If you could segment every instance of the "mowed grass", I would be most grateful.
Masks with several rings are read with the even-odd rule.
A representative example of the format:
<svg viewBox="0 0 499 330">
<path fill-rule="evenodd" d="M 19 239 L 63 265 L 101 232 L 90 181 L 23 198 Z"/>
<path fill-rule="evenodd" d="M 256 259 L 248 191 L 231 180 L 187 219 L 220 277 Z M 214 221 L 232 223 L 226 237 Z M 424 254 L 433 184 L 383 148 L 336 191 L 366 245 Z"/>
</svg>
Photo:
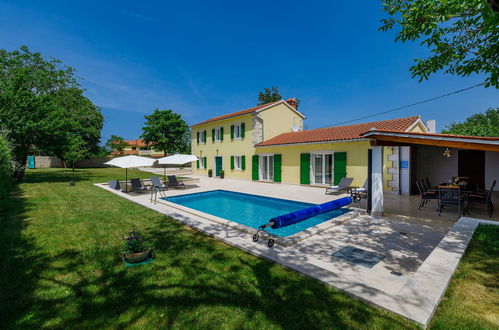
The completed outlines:
<svg viewBox="0 0 499 330">
<path fill-rule="evenodd" d="M 438 329 L 499 329 L 499 226 L 489 225 L 479 225 L 469 246 L 456 272 L 446 293 L 439 306 L 431 323 L 431 328 Z"/>
<path fill-rule="evenodd" d="M 62 169 L 28 170 L 25 182 L 20 185 L 9 200 L 0 202 L 0 240 L 3 249 L 0 255 L 0 319 L 2 328 L 92 328 L 207 328 L 216 329 L 239 328 L 337 328 L 376 329 L 417 328 L 414 324 L 389 312 L 376 309 L 314 280 L 273 263 L 253 256 L 194 231 L 165 216 L 130 202 L 92 185 L 93 183 L 123 178 L 123 169 L 78 169 L 75 173 Z M 136 228 L 155 246 L 155 260 L 151 264 L 135 267 L 125 267 L 121 258 L 121 235 Z M 455 318 L 446 314 L 456 311 L 459 317 L 465 317 L 451 304 L 438 313 L 434 326 L 445 327 L 446 318 Z M 497 250 L 494 251 L 495 267 L 491 262 L 483 263 L 483 276 L 493 269 L 497 273 Z M 483 316 L 479 314 L 468 322 L 479 328 L 495 324 L 482 322 Z M 130 171 L 129 177 L 151 177 L 148 173 Z M 470 251 L 483 249 L 474 239 Z M 497 300 L 497 282 L 484 281 L 485 285 L 494 285 Z M 69 180 L 75 180 L 76 186 L 69 186 Z M 444 304 L 456 298 L 450 295 Z M 466 282 L 469 276 L 464 274 L 461 279 Z"/>
</svg>

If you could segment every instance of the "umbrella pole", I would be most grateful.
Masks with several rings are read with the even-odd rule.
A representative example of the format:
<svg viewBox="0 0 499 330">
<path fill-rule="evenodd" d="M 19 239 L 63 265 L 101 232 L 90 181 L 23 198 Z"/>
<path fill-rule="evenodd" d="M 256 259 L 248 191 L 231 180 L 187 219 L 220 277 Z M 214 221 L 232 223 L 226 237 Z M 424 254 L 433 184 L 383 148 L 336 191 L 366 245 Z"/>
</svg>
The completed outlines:
<svg viewBox="0 0 499 330">
<path fill-rule="evenodd" d="M 127 170 L 128 170 L 126 167 L 126 177 L 125 186 L 126 192 L 128 192 L 127 181 Z"/>
<path fill-rule="evenodd" d="M 164 166 L 164 177 L 163 182 L 166 182 L 166 166 Z"/>
</svg>

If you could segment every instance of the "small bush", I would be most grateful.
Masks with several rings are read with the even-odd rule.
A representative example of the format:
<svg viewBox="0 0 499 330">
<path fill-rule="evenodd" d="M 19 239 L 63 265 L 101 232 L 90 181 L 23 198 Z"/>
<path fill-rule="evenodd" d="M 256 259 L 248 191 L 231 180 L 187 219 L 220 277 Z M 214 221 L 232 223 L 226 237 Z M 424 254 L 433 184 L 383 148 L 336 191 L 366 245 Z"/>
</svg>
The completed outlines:
<svg viewBox="0 0 499 330">
<path fill-rule="evenodd" d="M 12 163 L 11 162 L 11 152 L 6 140 L 0 136 L 0 198 L 6 197 L 11 188 Z"/>
</svg>

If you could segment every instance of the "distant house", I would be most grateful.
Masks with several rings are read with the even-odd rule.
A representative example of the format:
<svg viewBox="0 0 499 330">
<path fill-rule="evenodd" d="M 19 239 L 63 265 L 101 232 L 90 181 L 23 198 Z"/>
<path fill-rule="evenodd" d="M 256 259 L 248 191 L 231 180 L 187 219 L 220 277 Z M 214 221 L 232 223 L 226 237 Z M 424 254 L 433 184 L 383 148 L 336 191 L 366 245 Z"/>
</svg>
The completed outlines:
<svg viewBox="0 0 499 330">
<path fill-rule="evenodd" d="M 361 135 L 373 129 L 400 132 L 417 132 L 426 133 L 431 132 L 419 116 L 408 117 L 360 124 L 303 130 L 304 115 L 298 111 L 296 99 L 287 99 L 215 117 L 196 124 L 192 126 L 192 152 L 200 159 L 195 167 L 195 173 L 205 175 L 210 168 L 217 177 L 223 169 L 227 178 L 233 178 L 269 182 L 278 182 L 319 186 L 327 186 L 338 183 L 342 177 L 354 177 L 354 185 L 361 186 L 367 178 L 368 151 L 371 147 L 371 140 Z M 398 151 L 386 146 L 384 156 L 385 160 L 383 181 L 385 191 L 399 191 L 399 161 L 405 160 L 405 156 L 401 157 Z"/>
<path fill-rule="evenodd" d="M 128 145 L 123 151 L 124 156 L 125 155 L 133 155 L 153 157 L 161 157 L 165 156 L 163 151 L 159 151 L 153 150 L 150 146 L 146 145 L 142 139 L 137 139 L 135 140 L 125 140 L 125 141 Z"/>
</svg>

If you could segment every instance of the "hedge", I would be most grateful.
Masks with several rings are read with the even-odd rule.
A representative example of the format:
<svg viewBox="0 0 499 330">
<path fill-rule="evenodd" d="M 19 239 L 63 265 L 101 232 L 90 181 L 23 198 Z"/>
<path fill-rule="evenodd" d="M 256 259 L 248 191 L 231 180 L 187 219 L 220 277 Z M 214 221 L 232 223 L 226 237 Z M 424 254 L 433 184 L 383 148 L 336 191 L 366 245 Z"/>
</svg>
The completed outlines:
<svg viewBox="0 0 499 330">
<path fill-rule="evenodd" d="M 0 137 L 0 198 L 6 197 L 10 190 L 11 186 L 12 165 L 11 160 L 11 151 L 8 145 L 6 140 Z"/>
</svg>

